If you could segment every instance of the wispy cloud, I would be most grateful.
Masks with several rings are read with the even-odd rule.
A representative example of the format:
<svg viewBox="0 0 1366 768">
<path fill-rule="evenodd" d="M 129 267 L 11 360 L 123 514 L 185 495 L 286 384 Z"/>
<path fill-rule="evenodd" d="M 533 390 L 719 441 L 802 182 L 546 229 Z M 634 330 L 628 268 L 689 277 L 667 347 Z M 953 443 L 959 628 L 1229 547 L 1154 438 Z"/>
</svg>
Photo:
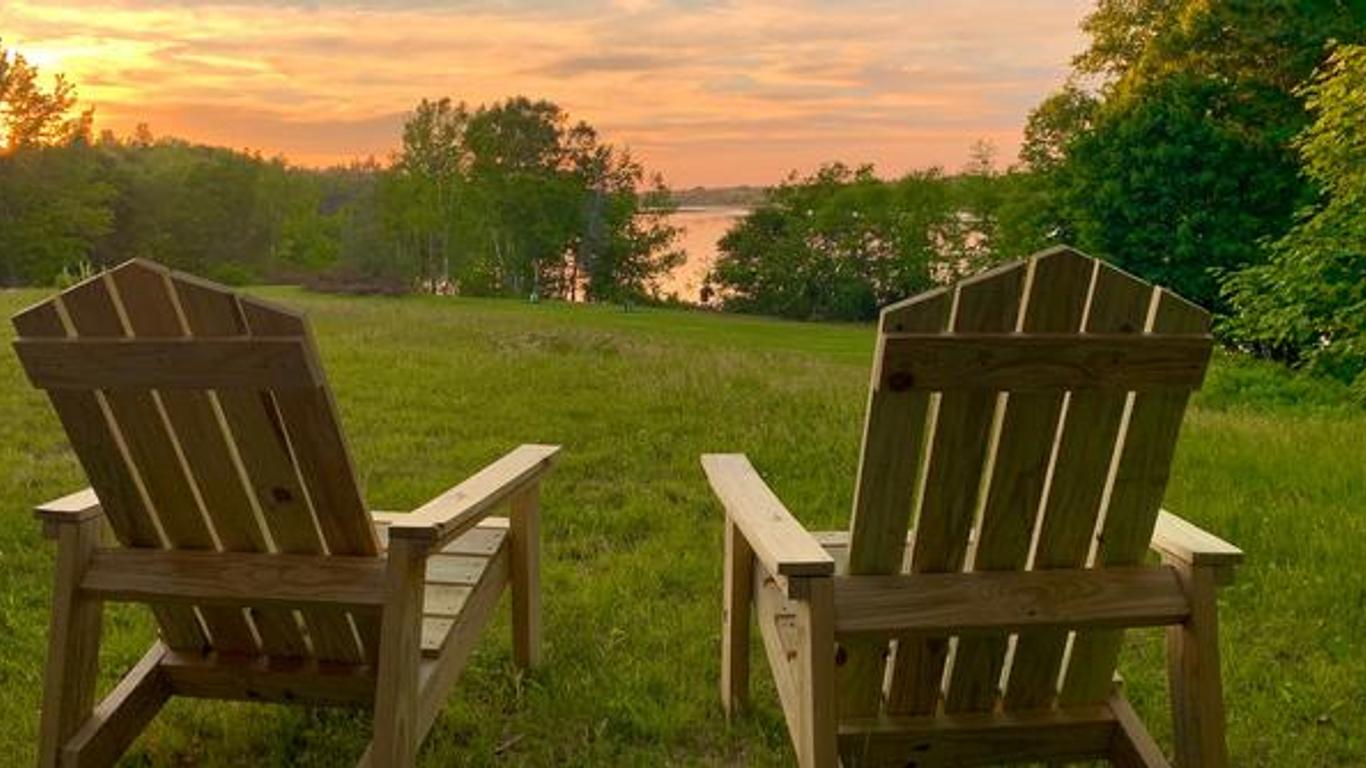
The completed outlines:
<svg viewBox="0 0 1366 768">
<path fill-rule="evenodd" d="M 391 152 L 403 114 L 421 98 L 447 96 L 477 104 L 520 93 L 555 100 L 679 184 L 765 182 L 829 159 L 875 163 L 889 174 L 931 164 L 956 167 L 976 138 L 989 138 L 1013 155 L 1028 108 L 1064 79 L 1068 57 L 1081 45 L 1076 26 L 1089 0 L 1032 0 L 1028 3 L 855 0 L 840 3 L 719 0 L 631 0 L 460 2 L 378 0 L 261 2 L 198 0 L 7 0 L 0 8 L 5 41 L 48 69 L 68 72 L 104 125 L 123 131 L 144 120 L 159 132 L 285 155 L 299 162 L 319 164 Z"/>
</svg>

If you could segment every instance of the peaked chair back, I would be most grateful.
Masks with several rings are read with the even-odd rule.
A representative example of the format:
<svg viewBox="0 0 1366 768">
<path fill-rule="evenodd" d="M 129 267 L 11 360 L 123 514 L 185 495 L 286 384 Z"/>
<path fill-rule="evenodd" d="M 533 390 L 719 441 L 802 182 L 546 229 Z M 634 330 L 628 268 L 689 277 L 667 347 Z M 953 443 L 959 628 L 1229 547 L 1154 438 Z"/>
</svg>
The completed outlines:
<svg viewBox="0 0 1366 768">
<path fill-rule="evenodd" d="M 1174 295 L 1075 251 L 1060 247 L 890 307 L 881 316 L 848 548 L 848 575 L 1105 568 L 1140 564 L 1152 536 L 1188 394 L 1202 382 L 1211 347 L 1208 313 Z M 1123 630 L 1101 628 L 1071 632 L 1046 628 L 1018 632 L 904 637 L 897 641 L 843 637 L 836 672 L 839 716 L 955 714 L 1037 709 L 1105 701 L 1110 691 Z"/>
<path fill-rule="evenodd" d="M 15 316 L 17 352 L 32 382 L 47 392 L 118 541 L 123 547 L 261 553 L 379 556 L 380 549 L 306 322 L 299 314 L 136 259 L 78 285 Z M 373 660 L 378 651 L 379 619 L 375 614 L 358 615 L 339 608 L 308 608 L 297 617 L 290 609 L 174 604 L 152 605 L 165 644 L 177 651 L 221 651 L 357 663 Z"/>
</svg>

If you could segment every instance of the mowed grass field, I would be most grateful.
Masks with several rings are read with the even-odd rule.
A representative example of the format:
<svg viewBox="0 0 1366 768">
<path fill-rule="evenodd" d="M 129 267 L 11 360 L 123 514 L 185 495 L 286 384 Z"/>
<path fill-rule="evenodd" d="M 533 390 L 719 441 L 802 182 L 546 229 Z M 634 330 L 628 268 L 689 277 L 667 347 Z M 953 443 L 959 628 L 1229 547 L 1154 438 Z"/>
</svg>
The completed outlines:
<svg viewBox="0 0 1366 768">
<path fill-rule="evenodd" d="M 436 298 L 371 299 L 326 297 L 288 289 L 262 289 L 259 294 L 305 309 L 311 315 L 369 502 L 374 509 L 411 509 L 522 441 L 563 443 L 563 459 L 544 487 L 546 664 L 528 677 L 512 667 L 504 606 L 421 751 L 422 765 L 784 765 L 793 763 L 774 692 L 756 646 L 753 711 L 728 727 L 718 705 L 722 511 L 711 496 L 697 462 L 703 451 L 745 451 L 794 513 L 813 529 L 847 526 L 873 337 L 871 327 L 804 324 L 696 313 Z M 1232 762 L 1239 766 L 1366 766 L 1366 411 L 1347 404 L 1342 389 L 1293 377 L 1274 367 L 1221 356 L 1187 420 L 1166 506 L 1245 548 L 1248 562 L 1220 601 Z M 53 550 L 27 511 L 33 504 L 82 486 L 82 476 L 45 398 L 28 386 L 7 343 L 13 333 L 5 322 L 0 371 L 0 763 L 31 764 L 39 709 Z M 127 765 L 346 765 L 357 759 L 370 734 L 364 714 L 338 710 L 180 701 L 172 703 L 128 754 Z M 1160 632 L 1134 634 L 1121 665 L 1132 699 L 1164 742 L 1168 732 Z M 102 688 L 107 688 L 138 658 L 155 633 L 142 608 L 120 607 L 106 619 Z M 0 313 L 7 317 L 45 292 L 0 292 Z"/>
</svg>

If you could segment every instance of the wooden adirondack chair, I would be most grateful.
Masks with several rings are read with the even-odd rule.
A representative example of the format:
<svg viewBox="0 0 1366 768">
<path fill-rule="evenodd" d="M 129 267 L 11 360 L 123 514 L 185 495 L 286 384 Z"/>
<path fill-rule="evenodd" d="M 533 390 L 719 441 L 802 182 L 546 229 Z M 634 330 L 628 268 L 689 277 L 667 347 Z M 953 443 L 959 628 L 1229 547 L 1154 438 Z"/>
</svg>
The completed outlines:
<svg viewBox="0 0 1366 768">
<path fill-rule="evenodd" d="M 1168 765 L 1113 681 L 1124 627 L 1166 626 L 1177 765 L 1190 768 L 1226 765 L 1216 618 L 1215 586 L 1229 582 L 1240 551 L 1159 509 L 1188 393 L 1200 385 L 1210 352 L 1209 316 L 1196 306 L 1073 250 L 1055 249 L 887 308 L 881 317 L 851 528 L 847 534 L 808 533 L 791 516 L 742 455 L 706 455 L 701 462 L 727 513 L 721 693 L 728 713 L 746 700 L 750 617 L 755 614 L 791 734 L 802 766 L 930 766 L 1103 759 L 1124 767 Z M 1143 564 L 1149 546 L 1162 556 L 1163 565 Z"/>
<path fill-rule="evenodd" d="M 144 261 L 131 261 L 16 315 L 16 351 L 33 385 L 46 390 L 92 487 L 36 508 L 47 536 L 57 540 L 56 578 L 38 752 L 40 765 L 105 765 L 115 761 L 170 696 L 373 707 L 374 736 L 361 764 L 409 766 L 507 584 L 511 583 L 515 661 L 535 665 L 539 652 L 538 483 L 559 448 L 526 444 L 409 514 L 371 514 L 366 508 L 308 327 L 301 315 Z M 93 706 L 103 601 L 145 602 L 154 613 L 161 637 L 103 701 Z M 487 516 L 504 502 L 511 503 L 510 520 Z M 105 523 L 118 545 L 103 546 Z"/>
</svg>

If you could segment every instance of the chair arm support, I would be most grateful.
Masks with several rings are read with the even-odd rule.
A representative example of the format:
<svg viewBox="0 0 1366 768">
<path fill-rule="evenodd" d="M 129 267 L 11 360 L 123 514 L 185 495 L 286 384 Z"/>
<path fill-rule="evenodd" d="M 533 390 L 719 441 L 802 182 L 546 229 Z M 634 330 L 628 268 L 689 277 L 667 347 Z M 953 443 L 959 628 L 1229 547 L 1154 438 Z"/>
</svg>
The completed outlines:
<svg viewBox="0 0 1366 768">
<path fill-rule="evenodd" d="M 93 489 L 87 488 L 34 507 L 34 517 L 43 522 L 45 530 L 55 535 L 54 525 L 62 523 L 75 523 L 99 517 L 104 513 L 101 504 Z"/>
<path fill-rule="evenodd" d="M 391 539 L 402 538 L 423 542 L 434 550 L 438 550 L 477 524 L 501 503 L 539 479 L 549 468 L 560 447 L 551 445 L 522 445 L 407 515 L 395 517 L 387 530 Z"/>
<path fill-rule="evenodd" d="M 702 457 L 701 463 L 713 489 L 725 508 L 730 521 L 736 525 L 768 572 L 782 577 L 805 577 L 828 576 L 834 573 L 836 563 L 817 540 L 797 522 L 766 484 L 743 454 L 707 454 Z"/>
<path fill-rule="evenodd" d="M 1205 566 L 1219 568 L 1230 568 L 1241 563 L 1245 555 L 1240 549 L 1172 513 L 1162 510 L 1159 514 L 1150 547 L 1158 553 L 1191 566 Z"/>
</svg>

